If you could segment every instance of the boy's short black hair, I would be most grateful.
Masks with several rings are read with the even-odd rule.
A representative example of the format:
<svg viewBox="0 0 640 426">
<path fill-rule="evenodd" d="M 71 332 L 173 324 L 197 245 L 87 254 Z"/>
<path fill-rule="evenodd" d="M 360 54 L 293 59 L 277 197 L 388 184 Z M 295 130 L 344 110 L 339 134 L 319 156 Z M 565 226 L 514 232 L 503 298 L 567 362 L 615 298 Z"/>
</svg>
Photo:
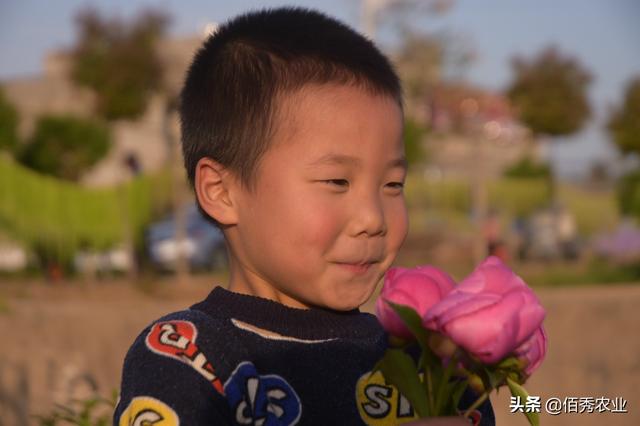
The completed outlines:
<svg viewBox="0 0 640 426">
<path fill-rule="evenodd" d="M 187 74 L 181 97 L 180 111 L 184 161 L 191 184 L 195 184 L 195 166 L 202 157 L 212 158 L 236 174 L 242 184 L 251 191 L 254 187 L 256 172 L 260 158 L 267 148 L 276 128 L 275 122 L 279 97 L 300 89 L 307 84 L 337 83 L 357 86 L 372 93 L 392 97 L 402 107 L 402 94 L 399 80 L 387 58 L 370 41 L 347 26 L 319 12 L 300 8 L 279 8 L 246 13 L 227 22 L 208 38 L 196 54 Z"/>
</svg>

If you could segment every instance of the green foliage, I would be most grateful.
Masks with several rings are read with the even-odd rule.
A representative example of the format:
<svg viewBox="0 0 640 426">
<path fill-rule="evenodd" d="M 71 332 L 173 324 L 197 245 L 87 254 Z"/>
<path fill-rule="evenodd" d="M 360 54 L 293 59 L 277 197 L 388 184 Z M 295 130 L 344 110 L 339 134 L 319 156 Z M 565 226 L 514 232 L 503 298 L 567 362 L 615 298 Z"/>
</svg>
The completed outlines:
<svg viewBox="0 0 640 426">
<path fill-rule="evenodd" d="M 549 178 L 551 174 L 550 167 L 546 164 L 541 164 L 535 163 L 530 157 L 526 156 L 504 171 L 503 176 L 510 178 Z"/>
<path fill-rule="evenodd" d="M 407 177 L 405 187 L 405 192 L 407 201 L 409 208 L 423 207 L 449 210 L 468 211 L 470 204 L 468 183 L 463 180 L 456 180 L 452 179 L 432 181 L 424 178 L 421 174 L 411 173 Z"/>
<path fill-rule="evenodd" d="M 620 219 L 619 211 L 613 191 L 596 192 L 569 186 L 559 186 L 558 198 L 575 216 L 577 228 L 580 235 L 586 236 L 590 236 L 602 231 L 606 231 L 613 230 L 618 224 Z"/>
<path fill-rule="evenodd" d="M 153 216 L 169 204 L 171 195 L 171 179 L 168 173 L 140 177 L 121 186 L 101 189 L 88 189 L 69 182 L 38 174 L 15 163 L 9 159 L 0 157 L 0 229 L 13 239 L 24 243 L 33 250 L 37 249 L 58 259 L 70 258 L 78 248 L 106 249 L 123 242 L 129 229 L 136 244 L 141 244 L 144 229 Z"/>
<path fill-rule="evenodd" d="M 623 104 L 611 114 L 608 124 L 608 129 L 615 143 L 623 153 L 633 153 L 640 154 L 640 76 L 636 76 L 627 87 Z"/>
<path fill-rule="evenodd" d="M 507 376 L 506 380 L 512 396 L 517 397 L 524 403 L 529 399 L 529 395 L 525 389 L 520 384 L 508 377 Z M 535 426 L 539 426 L 539 414 L 534 411 L 525 411 L 524 414 L 529 422 L 530 425 Z"/>
<path fill-rule="evenodd" d="M 424 161 L 426 157 L 422 141 L 425 133 L 425 129 L 412 119 L 407 118 L 405 121 L 404 130 L 404 137 L 405 155 L 409 164 L 411 165 Z"/>
<path fill-rule="evenodd" d="M 586 91 L 592 77 L 576 59 L 566 56 L 551 46 L 544 50 L 535 57 L 528 61 L 521 58 L 514 58 L 512 65 L 515 75 L 514 79 L 507 91 L 507 95 L 517 110 L 520 118 L 534 133 L 555 136 L 571 134 L 579 130 L 590 116 L 591 111 Z"/>
<path fill-rule="evenodd" d="M 14 106 L 10 104 L 1 87 L 0 88 L 0 150 L 6 150 L 13 153 L 18 144 L 18 136 L 17 132 L 18 120 L 19 119 L 18 114 Z"/>
<path fill-rule="evenodd" d="M 547 206 L 550 200 L 550 190 L 547 179 L 541 178 L 536 179 L 528 178 L 512 178 L 491 182 L 489 185 L 489 205 L 501 211 L 508 212 L 516 216 L 526 216 L 541 208 Z"/>
<path fill-rule="evenodd" d="M 621 264 L 611 263 L 610 261 L 596 258 L 584 264 L 575 264 L 569 265 L 565 263 L 544 265 L 546 267 L 532 269 L 522 274 L 522 278 L 528 283 L 535 286 L 571 286 L 613 284 L 614 283 L 637 283 L 640 279 L 640 263 Z"/>
<path fill-rule="evenodd" d="M 110 147 L 110 134 L 107 127 L 97 122 L 73 117 L 61 117 L 47 116 L 39 119 L 33 136 L 23 148 L 19 154 L 19 161 L 26 166 L 41 173 L 50 175 L 69 180 L 76 180 L 89 168 L 106 155 Z"/>
<path fill-rule="evenodd" d="M 382 359 L 379 361 L 374 370 L 379 369 L 385 378 L 385 382 L 393 384 L 399 391 L 403 395 L 408 399 L 420 418 L 426 417 L 430 415 L 429 407 L 427 403 L 427 395 L 419 378 L 418 370 L 412 358 L 401 349 L 387 349 Z"/>
<path fill-rule="evenodd" d="M 134 23 L 128 23 L 116 18 L 109 20 L 104 18 L 94 9 L 86 9 L 76 17 L 79 35 L 79 39 L 74 51 L 74 62 L 72 74 L 75 81 L 93 89 L 98 96 L 98 109 L 101 115 L 107 119 L 136 118 L 145 111 L 148 101 L 149 95 L 160 87 L 162 76 L 162 68 L 155 49 L 156 42 L 164 33 L 169 21 L 167 14 L 157 11 L 147 11 L 138 16 Z"/>
<path fill-rule="evenodd" d="M 617 199 L 619 208 L 622 214 L 640 218 L 640 171 L 635 171 L 626 174 L 619 179 L 617 186 Z"/>
<path fill-rule="evenodd" d="M 36 416 L 40 426 L 76 425 L 77 426 L 107 426 L 112 424 L 113 411 L 115 408 L 117 397 L 117 391 L 114 391 L 112 397 L 109 399 L 97 397 L 76 401 L 71 406 L 57 405 L 53 411 L 48 415 L 44 416 Z"/>
<path fill-rule="evenodd" d="M 445 180 L 433 182 L 424 179 L 417 175 L 410 175 L 407 181 L 406 190 L 407 200 L 410 207 L 426 207 L 439 210 L 469 212 L 471 207 L 469 182 L 461 180 Z M 490 205 L 498 209 L 518 215 L 527 215 L 549 202 L 549 192 L 548 185 L 545 179 L 517 178 L 511 178 L 490 182 L 488 186 Z"/>
<path fill-rule="evenodd" d="M 470 190 L 468 181 L 450 179 L 434 181 L 428 180 L 417 174 L 409 174 L 405 190 L 410 217 L 411 229 L 415 231 L 424 230 L 427 219 L 437 219 L 443 226 L 463 230 L 469 225 Z M 613 229 L 619 220 L 619 215 L 614 192 L 595 192 L 568 186 L 559 186 L 558 191 L 558 201 L 562 202 L 575 216 L 576 222 L 580 235 L 589 236 L 601 231 Z M 489 205 L 511 217 L 530 215 L 538 209 L 548 206 L 550 199 L 550 190 L 548 182 L 545 178 L 505 178 L 488 183 Z M 638 191 L 636 205 L 640 213 L 640 191 Z M 629 199 L 629 196 L 621 195 L 620 198 Z"/>
</svg>

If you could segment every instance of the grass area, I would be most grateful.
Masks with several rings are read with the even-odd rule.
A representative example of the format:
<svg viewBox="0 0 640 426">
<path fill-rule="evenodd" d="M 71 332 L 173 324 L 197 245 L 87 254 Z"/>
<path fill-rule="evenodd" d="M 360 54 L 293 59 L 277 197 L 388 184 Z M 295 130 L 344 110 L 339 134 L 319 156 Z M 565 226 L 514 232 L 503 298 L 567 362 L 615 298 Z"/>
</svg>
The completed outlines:
<svg viewBox="0 0 640 426">
<path fill-rule="evenodd" d="M 469 182 L 461 180 L 450 180 L 430 181 L 417 174 L 412 174 L 407 177 L 406 194 L 412 229 L 421 233 L 429 222 L 429 216 L 436 222 L 440 221 L 453 229 L 470 230 L 469 217 L 471 202 Z M 620 216 L 614 191 L 596 192 L 561 183 L 558 187 L 558 200 L 574 214 L 579 233 L 587 237 L 601 231 L 613 229 L 619 221 Z M 538 209 L 548 206 L 550 201 L 547 183 L 543 178 L 532 179 L 505 178 L 488 183 L 489 207 L 497 210 L 508 219 L 532 214 Z"/>
<path fill-rule="evenodd" d="M 33 251 L 44 250 L 57 253 L 58 258 L 68 258 L 80 248 L 106 249 L 124 241 L 128 232 L 139 242 L 145 227 L 169 201 L 171 196 L 171 181 L 168 173 L 142 177 L 120 186 L 102 189 L 90 189 L 68 182 L 37 174 L 0 155 L 0 234 L 22 243 Z M 407 177 L 406 196 L 409 208 L 410 234 L 416 236 L 437 234 L 436 238 L 471 237 L 476 230 L 470 215 L 470 190 L 468 181 L 451 179 L 434 181 L 414 173 Z M 614 228 L 620 219 L 614 192 L 594 192 L 567 185 L 559 185 L 558 192 L 559 199 L 575 216 L 580 235 L 586 237 Z M 518 215 L 528 215 L 549 204 L 549 197 L 546 182 L 542 179 L 519 179 L 509 178 L 488 183 L 489 208 L 497 209 L 503 217 L 505 224 Z M 639 279 L 635 271 L 602 265 L 585 270 L 569 265 L 550 266 L 531 276 L 532 281 L 543 285 L 559 283 L 578 283 L 608 281 L 626 281 Z M 425 252 L 407 252 L 409 258 L 424 258 Z M 468 265 L 458 265 L 461 271 Z"/>
<path fill-rule="evenodd" d="M 581 264 L 563 263 L 536 265 L 530 265 L 526 267 L 515 268 L 525 281 L 532 286 L 559 286 L 592 285 L 607 283 L 635 283 L 640 281 L 640 264 L 617 265 L 595 259 Z"/>
<path fill-rule="evenodd" d="M 603 192 L 599 191 L 589 191 L 573 186 L 559 185 L 559 198 L 575 216 L 578 229 L 580 234 L 586 236 L 590 236 L 600 231 L 610 230 L 614 229 L 620 220 L 620 214 L 616 199 L 616 195 L 614 191 Z"/>
<path fill-rule="evenodd" d="M 12 238 L 23 243 L 35 251 L 46 250 L 57 253 L 61 257 L 68 256 L 79 248 L 86 247 L 105 249 L 122 242 L 129 231 L 134 240 L 139 239 L 143 229 L 151 219 L 154 212 L 167 204 L 171 196 L 169 173 L 140 177 L 120 186 L 102 189 L 89 189 L 74 183 L 39 174 L 17 164 L 7 157 L 0 156 L 0 230 Z"/>
<path fill-rule="evenodd" d="M 469 183 L 462 180 L 450 180 L 430 181 L 417 174 L 412 174 L 407 178 L 406 195 L 409 208 L 410 234 L 417 243 L 401 252 L 400 260 L 408 265 L 412 265 L 435 259 L 433 255 L 446 245 L 453 254 L 439 256 L 437 261 L 448 262 L 440 266 L 459 279 L 464 278 L 473 268 L 470 243 L 476 230 L 470 216 L 470 194 Z M 616 265 L 600 260 L 585 260 L 578 262 L 540 263 L 514 263 L 514 268 L 531 286 L 565 286 L 589 284 L 636 282 L 640 281 L 640 265 Z M 594 191 L 560 183 L 557 195 L 559 202 L 574 215 L 579 235 L 585 240 L 599 233 L 613 230 L 620 221 L 620 215 L 614 191 Z M 502 179 L 488 184 L 489 207 L 498 211 L 501 217 L 504 231 L 508 231 L 510 222 L 518 216 L 527 216 L 551 204 L 545 179 Z M 467 240 L 467 246 L 454 241 L 461 238 Z"/>
</svg>

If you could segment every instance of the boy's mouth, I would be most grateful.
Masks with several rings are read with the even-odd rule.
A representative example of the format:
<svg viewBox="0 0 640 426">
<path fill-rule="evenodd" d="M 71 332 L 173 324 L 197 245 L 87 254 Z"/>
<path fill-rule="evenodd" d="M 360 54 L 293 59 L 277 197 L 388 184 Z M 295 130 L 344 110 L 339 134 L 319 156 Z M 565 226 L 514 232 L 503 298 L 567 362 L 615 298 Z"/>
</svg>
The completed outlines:
<svg viewBox="0 0 640 426">
<path fill-rule="evenodd" d="M 338 265 L 344 269 L 352 273 L 359 274 L 363 274 L 367 272 L 372 268 L 370 267 L 379 261 L 366 261 L 364 262 L 355 263 L 341 262 L 337 262 Z"/>
</svg>

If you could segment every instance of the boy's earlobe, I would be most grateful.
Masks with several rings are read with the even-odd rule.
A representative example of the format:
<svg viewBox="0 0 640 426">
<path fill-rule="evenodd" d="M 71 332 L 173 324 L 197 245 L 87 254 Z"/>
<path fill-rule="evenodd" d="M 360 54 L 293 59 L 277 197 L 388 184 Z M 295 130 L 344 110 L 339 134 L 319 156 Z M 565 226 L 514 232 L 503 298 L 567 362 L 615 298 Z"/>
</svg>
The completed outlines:
<svg viewBox="0 0 640 426">
<path fill-rule="evenodd" d="M 201 158 L 196 165 L 195 174 L 195 188 L 196 196 L 200 205 L 205 212 L 219 223 L 225 225 L 234 225 L 237 221 L 236 206 L 232 197 L 233 177 L 226 168 L 211 158 Z"/>
</svg>

